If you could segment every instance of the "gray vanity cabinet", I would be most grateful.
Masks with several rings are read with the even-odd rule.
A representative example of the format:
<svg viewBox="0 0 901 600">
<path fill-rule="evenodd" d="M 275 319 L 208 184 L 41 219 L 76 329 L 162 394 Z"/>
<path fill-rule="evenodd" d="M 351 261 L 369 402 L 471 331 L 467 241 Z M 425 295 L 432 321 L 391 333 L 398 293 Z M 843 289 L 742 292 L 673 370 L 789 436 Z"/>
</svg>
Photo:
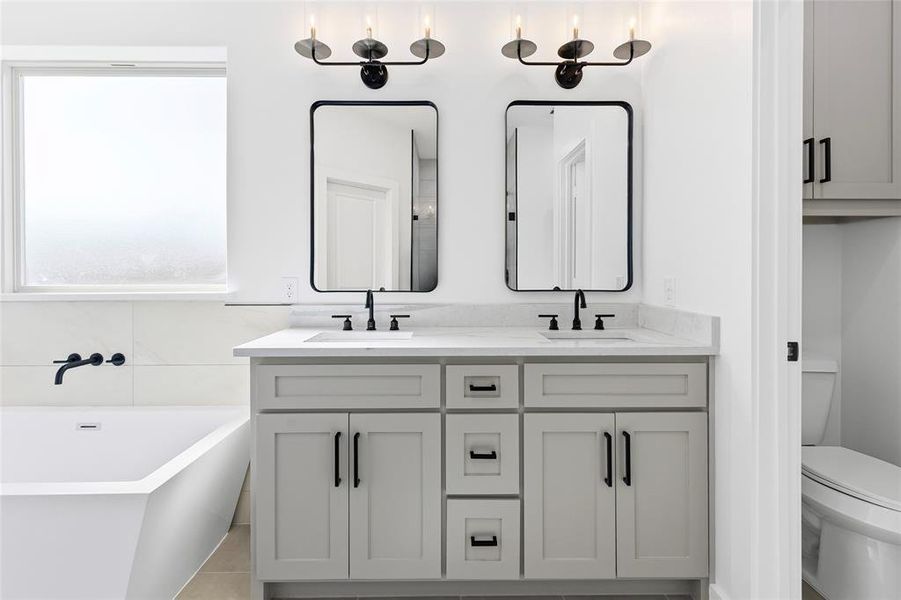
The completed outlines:
<svg viewBox="0 0 901 600">
<path fill-rule="evenodd" d="M 524 419 L 524 511 L 524 537 L 525 577 L 535 579 L 592 579 L 616 577 L 615 488 L 612 481 L 606 483 L 608 452 L 616 453 L 612 439 L 615 434 L 614 414 L 525 414 Z M 611 473 L 615 465 L 614 457 L 610 456 Z"/>
<path fill-rule="evenodd" d="M 257 416 L 257 456 L 255 525 L 257 576 L 265 580 L 420 579 L 441 578 L 441 426 L 439 414 L 352 414 L 270 413 Z"/>
<path fill-rule="evenodd" d="M 707 441 L 706 414 L 698 412 L 573 414 L 526 414 L 524 420 L 524 448 L 526 469 L 524 479 L 524 526 L 525 576 L 529 578 L 577 578 L 707 577 Z"/>
<path fill-rule="evenodd" d="M 441 420 L 439 414 L 351 414 L 351 439 L 358 434 L 358 469 L 351 465 L 350 482 L 350 574 L 353 579 L 436 579 L 441 578 L 441 519 L 442 501 Z M 355 472 L 360 482 L 354 484 Z"/>
<path fill-rule="evenodd" d="M 258 577 L 265 579 L 348 579 L 348 413 L 322 414 L 274 413 L 258 415 L 256 429 L 255 513 L 256 557 Z"/>
<path fill-rule="evenodd" d="M 617 576 L 625 578 L 640 577 L 706 577 L 708 570 L 707 541 L 707 497 L 708 492 L 707 443 L 707 413 L 616 413 L 617 444 L 620 468 L 616 481 Z"/>
</svg>

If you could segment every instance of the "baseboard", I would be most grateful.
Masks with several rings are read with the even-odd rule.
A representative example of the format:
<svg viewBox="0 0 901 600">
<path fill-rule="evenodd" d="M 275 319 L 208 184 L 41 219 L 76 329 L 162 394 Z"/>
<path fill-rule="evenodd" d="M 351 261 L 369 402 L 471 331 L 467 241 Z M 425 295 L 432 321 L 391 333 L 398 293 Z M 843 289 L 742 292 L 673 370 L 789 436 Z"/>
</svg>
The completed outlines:
<svg viewBox="0 0 901 600">
<path fill-rule="evenodd" d="M 729 600 L 729 596 L 722 590 L 722 588 L 715 584 L 709 584 L 709 596 L 710 600 Z"/>
</svg>

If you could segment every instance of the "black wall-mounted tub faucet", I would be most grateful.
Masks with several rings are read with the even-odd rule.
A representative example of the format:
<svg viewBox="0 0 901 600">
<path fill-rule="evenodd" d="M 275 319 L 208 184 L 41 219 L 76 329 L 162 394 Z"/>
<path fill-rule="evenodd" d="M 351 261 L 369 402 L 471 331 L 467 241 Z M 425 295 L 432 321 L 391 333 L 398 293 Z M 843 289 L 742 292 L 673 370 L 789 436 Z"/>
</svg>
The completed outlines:
<svg viewBox="0 0 901 600">
<path fill-rule="evenodd" d="M 88 359 L 82 359 L 78 353 L 73 353 L 68 356 L 66 360 L 54 361 L 54 364 L 59 364 L 63 365 L 57 371 L 55 376 L 54 385 L 61 385 L 63 382 L 63 376 L 67 370 L 87 365 L 98 366 L 104 363 L 104 357 L 98 353 L 93 353 Z"/>
<path fill-rule="evenodd" d="M 580 308 L 588 308 L 583 290 L 579 289 L 575 292 L 574 305 L 574 316 L 572 326 L 572 330 L 582 330 L 580 315 Z"/>
</svg>

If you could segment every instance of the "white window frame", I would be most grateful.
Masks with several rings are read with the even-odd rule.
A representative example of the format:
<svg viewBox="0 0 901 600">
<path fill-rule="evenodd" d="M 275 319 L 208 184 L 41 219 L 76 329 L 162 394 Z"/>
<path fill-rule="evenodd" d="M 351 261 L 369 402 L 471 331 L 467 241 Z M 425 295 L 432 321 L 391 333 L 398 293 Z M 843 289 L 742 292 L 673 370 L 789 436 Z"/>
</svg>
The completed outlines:
<svg viewBox="0 0 901 600">
<path fill-rule="evenodd" d="M 21 126 L 23 122 L 22 89 L 24 76 L 45 75 L 157 76 L 226 77 L 225 61 L 134 61 L 85 60 L 75 61 L 45 60 L 4 60 L 0 66 L 2 80 L 3 128 L 3 236 L 2 293 L 0 297 L 5 300 L 46 297 L 65 299 L 69 298 L 125 299 L 147 297 L 158 300 L 170 295 L 175 299 L 226 299 L 227 284 L 157 284 L 85 285 L 56 285 L 44 286 L 26 285 L 24 279 L 24 262 L 25 258 L 23 205 L 25 200 L 22 177 L 23 161 Z"/>
</svg>

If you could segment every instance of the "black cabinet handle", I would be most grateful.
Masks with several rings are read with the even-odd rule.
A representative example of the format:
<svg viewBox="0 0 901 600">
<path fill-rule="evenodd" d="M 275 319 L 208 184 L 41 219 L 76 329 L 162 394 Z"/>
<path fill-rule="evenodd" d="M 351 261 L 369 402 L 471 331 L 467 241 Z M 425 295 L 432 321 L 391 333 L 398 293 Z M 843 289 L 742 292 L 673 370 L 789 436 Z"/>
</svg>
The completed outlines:
<svg viewBox="0 0 901 600">
<path fill-rule="evenodd" d="M 631 436 L 628 432 L 624 431 L 622 433 L 625 440 L 625 474 L 622 481 L 628 486 L 631 486 L 632 479 L 631 478 Z"/>
<path fill-rule="evenodd" d="M 340 473 L 340 442 L 341 432 L 336 432 L 334 439 L 334 486 L 339 487 L 341 482 Z"/>
<path fill-rule="evenodd" d="M 359 468 L 358 459 L 359 455 L 358 442 L 360 435 L 359 431 L 354 434 L 353 440 L 354 460 L 354 488 L 357 488 L 361 482 L 359 475 Z"/>
<path fill-rule="evenodd" d="M 831 182 L 831 136 L 820 140 L 820 144 L 824 146 L 824 177 L 820 179 L 820 183 Z"/>
<path fill-rule="evenodd" d="M 477 540 L 475 536 L 470 536 L 471 547 L 494 547 L 498 546 L 497 536 L 491 536 L 491 540 Z"/>
<path fill-rule="evenodd" d="M 608 432 L 604 432 L 603 434 L 606 440 L 606 476 L 604 481 L 608 487 L 612 487 L 613 484 L 612 479 L 612 472 L 613 466 L 612 459 L 613 455 L 612 440 L 612 435 Z"/>
<path fill-rule="evenodd" d="M 814 173 L 815 169 L 814 167 L 815 163 L 815 139 L 811 137 L 804 140 L 803 144 L 807 147 L 808 162 L 807 167 L 807 176 L 803 179 L 803 183 L 805 184 L 814 182 L 815 177 Z"/>
<path fill-rule="evenodd" d="M 470 384 L 468 389 L 472 392 L 492 392 L 497 391 L 497 385 L 493 384 L 482 386 Z"/>
<path fill-rule="evenodd" d="M 469 455 L 472 460 L 478 459 L 497 460 L 497 453 L 493 450 L 488 453 L 481 453 L 470 450 Z"/>
</svg>

